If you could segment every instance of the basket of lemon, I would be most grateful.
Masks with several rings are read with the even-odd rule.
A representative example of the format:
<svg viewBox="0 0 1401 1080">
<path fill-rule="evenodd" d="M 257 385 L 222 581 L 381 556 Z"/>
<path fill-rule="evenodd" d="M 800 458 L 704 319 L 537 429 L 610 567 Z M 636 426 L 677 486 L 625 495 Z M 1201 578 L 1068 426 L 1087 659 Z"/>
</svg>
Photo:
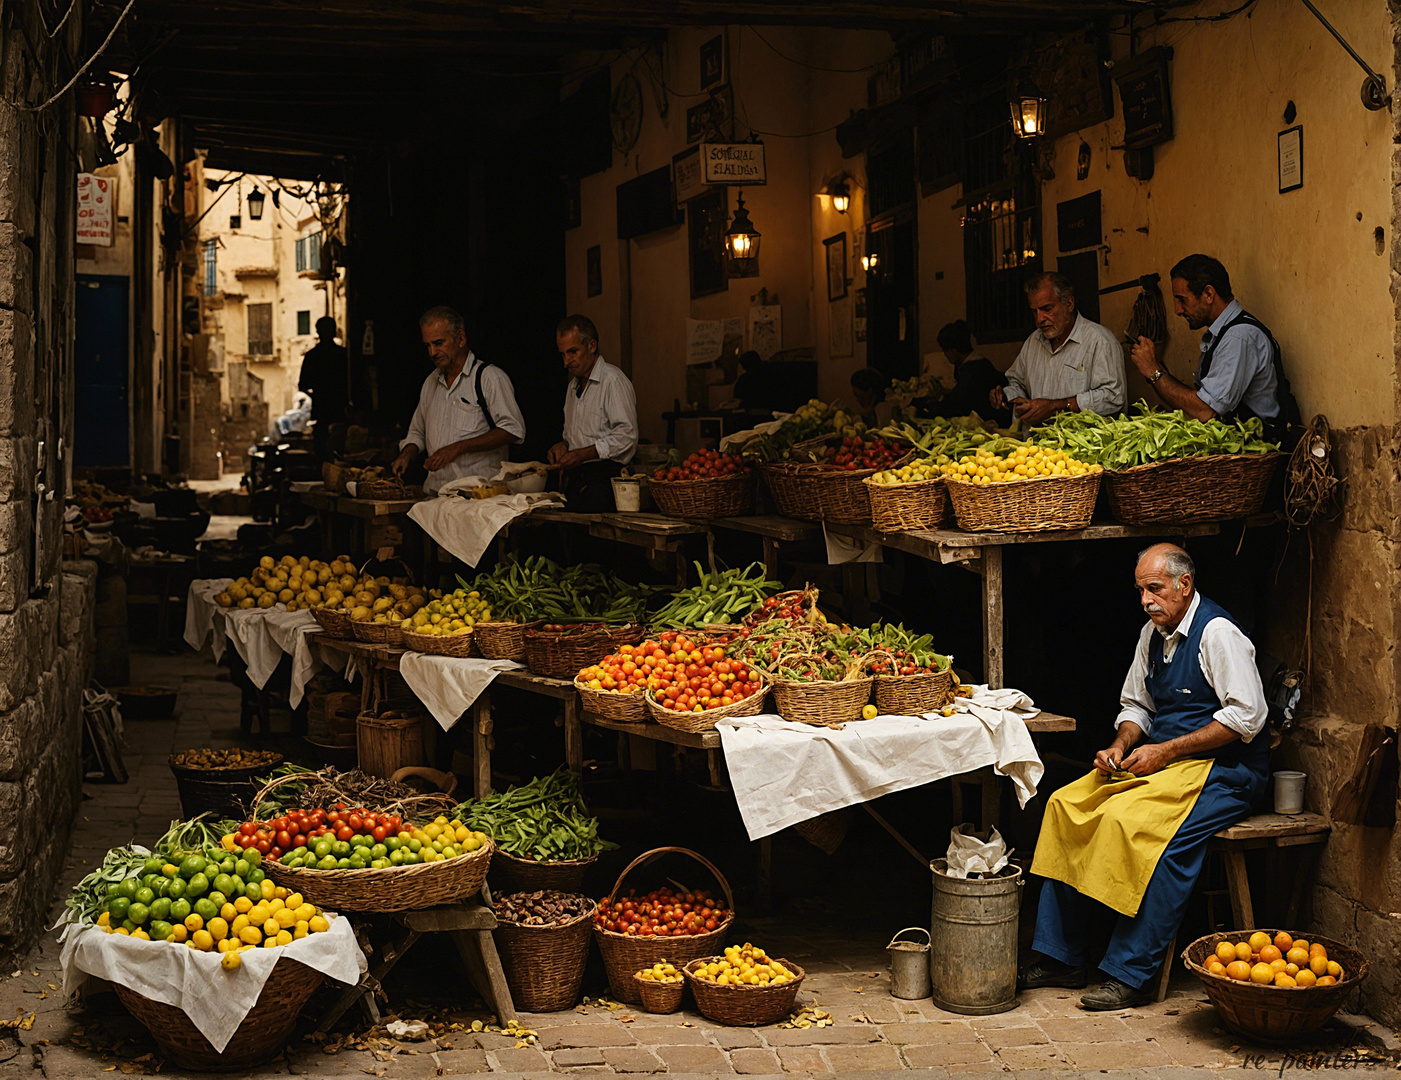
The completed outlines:
<svg viewBox="0 0 1401 1080">
<path fill-rule="evenodd" d="M 747 943 L 742 946 L 730 946 L 722 956 L 697 959 L 685 965 L 684 974 L 700 1012 L 708 1019 L 731 1026 L 757 1026 L 776 1022 L 789 1015 L 805 974 L 802 968 L 788 961 L 769 957 L 764 950 Z"/>
<path fill-rule="evenodd" d="M 662 960 L 633 974 L 633 984 L 643 1006 L 650 1014 L 668 1014 L 679 1010 L 683 996 L 685 984 L 683 973 L 668 961 Z"/>
<path fill-rule="evenodd" d="M 898 532 L 939 528 L 949 516 L 950 506 L 946 481 L 935 458 L 925 457 L 875 474 L 862 481 L 868 489 L 873 527 L 880 532 Z"/>
<path fill-rule="evenodd" d="M 960 528 L 969 531 L 1025 532 L 1083 528 L 1090 524 L 1103 473 L 1101 466 L 1080 461 L 1064 451 L 1008 441 L 1001 453 L 993 442 L 960 460 L 939 466 L 948 483 L 948 491 Z"/>
<path fill-rule="evenodd" d="M 489 621 L 491 614 L 490 606 L 477 591 L 459 588 L 452 593 L 432 600 L 405 618 L 400 625 L 405 647 L 415 651 L 452 657 L 480 657 L 482 653 L 477 646 L 475 628 L 479 621 Z"/>
</svg>

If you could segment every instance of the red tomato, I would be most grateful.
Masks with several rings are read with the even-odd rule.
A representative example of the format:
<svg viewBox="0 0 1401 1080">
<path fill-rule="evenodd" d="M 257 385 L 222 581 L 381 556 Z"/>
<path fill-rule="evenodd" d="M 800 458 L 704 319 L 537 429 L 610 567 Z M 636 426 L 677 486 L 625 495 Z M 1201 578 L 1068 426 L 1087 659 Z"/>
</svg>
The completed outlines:
<svg viewBox="0 0 1401 1080">
<path fill-rule="evenodd" d="M 354 831 L 347 825 L 342 825 L 336 832 L 336 839 L 343 841 L 349 841 L 355 835 Z"/>
</svg>

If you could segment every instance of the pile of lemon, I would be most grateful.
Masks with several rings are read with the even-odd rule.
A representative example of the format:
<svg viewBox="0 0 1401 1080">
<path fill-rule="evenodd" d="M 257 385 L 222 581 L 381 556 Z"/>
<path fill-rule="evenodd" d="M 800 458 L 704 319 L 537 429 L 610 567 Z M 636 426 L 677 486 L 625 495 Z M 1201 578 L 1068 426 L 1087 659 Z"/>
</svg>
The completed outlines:
<svg viewBox="0 0 1401 1080">
<path fill-rule="evenodd" d="M 784 984 L 795 977 L 780 961 L 769 958 L 763 949 L 756 948 L 749 943 L 743 945 L 726 947 L 723 960 L 697 967 L 694 973 L 697 978 L 720 985 L 755 985 L 764 986 Z"/>
<path fill-rule="evenodd" d="M 897 485 L 938 479 L 943 475 L 942 466 L 949 463 L 950 459 L 945 455 L 941 455 L 937 458 L 928 457 L 915 460 L 897 468 L 877 472 L 871 478 L 873 483 L 883 485 Z"/>
<path fill-rule="evenodd" d="M 440 595 L 428 601 L 403 619 L 401 628 L 408 632 L 440 636 L 450 636 L 470 631 L 478 622 L 491 621 L 492 613 L 489 602 L 482 597 L 478 591 L 459 588 L 446 596 Z"/>
<path fill-rule="evenodd" d="M 321 601 L 313 606 L 343 611 L 354 621 L 381 624 L 398 623 L 414 614 L 429 601 L 429 594 L 419 587 L 410 585 L 403 579 L 392 579 L 386 576 L 360 575 L 349 560 L 336 560 L 330 567 L 335 577 L 326 585 Z"/>
<path fill-rule="evenodd" d="M 238 578 L 227 590 L 215 596 L 215 603 L 224 608 L 270 608 L 281 603 L 289 612 L 320 605 L 328 588 L 333 588 L 340 559 L 330 564 L 304 556 L 297 558 L 289 555 L 278 560 L 264 555 L 250 575 Z"/>
<path fill-rule="evenodd" d="M 670 963 L 664 961 L 656 963 L 651 967 L 639 970 L 634 974 L 640 979 L 662 983 L 673 983 L 681 981 L 682 976 L 679 970 Z"/>
<path fill-rule="evenodd" d="M 1272 938 L 1265 931 L 1257 931 L 1246 941 L 1237 942 L 1221 941 L 1206 962 L 1208 972 L 1218 977 L 1286 988 L 1335 985 L 1345 978 L 1345 970 L 1340 964 L 1328 958 L 1326 948 L 1320 943 L 1295 938 L 1282 930 Z"/>
<path fill-rule="evenodd" d="M 980 450 L 955 462 L 951 461 L 940 466 L 940 473 L 957 481 L 978 484 L 1006 483 L 1045 477 L 1080 476 L 1102 472 L 1102 465 L 1084 463 L 1062 450 L 1037 447 L 1027 445 L 1000 455 Z"/>
</svg>

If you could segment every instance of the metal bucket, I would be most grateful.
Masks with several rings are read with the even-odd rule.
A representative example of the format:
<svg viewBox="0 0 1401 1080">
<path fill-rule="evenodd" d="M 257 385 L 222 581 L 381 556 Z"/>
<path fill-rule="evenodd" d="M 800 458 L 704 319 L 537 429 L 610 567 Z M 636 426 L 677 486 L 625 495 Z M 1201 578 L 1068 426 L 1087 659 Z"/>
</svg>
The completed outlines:
<svg viewBox="0 0 1401 1080">
<path fill-rule="evenodd" d="M 933 874 L 930 971 L 933 1003 L 943 1010 L 972 1015 L 986 1015 L 1010 1010 L 1019 1004 L 1016 993 L 1019 906 L 1023 882 L 1020 869 L 1010 863 L 997 877 L 961 879 L 947 874 L 947 860 L 939 859 L 930 863 Z"/>
<path fill-rule="evenodd" d="M 915 1000 L 927 998 L 931 995 L 930 965 L 931 935 L 921 927 L 910 927 L 898 932 L 887 946 L 890 964 L 891 992 L 895 998 Z M 901 941 L 901 936 L 912 932 L 926 935 L 926 942 Z"/>
</svg>

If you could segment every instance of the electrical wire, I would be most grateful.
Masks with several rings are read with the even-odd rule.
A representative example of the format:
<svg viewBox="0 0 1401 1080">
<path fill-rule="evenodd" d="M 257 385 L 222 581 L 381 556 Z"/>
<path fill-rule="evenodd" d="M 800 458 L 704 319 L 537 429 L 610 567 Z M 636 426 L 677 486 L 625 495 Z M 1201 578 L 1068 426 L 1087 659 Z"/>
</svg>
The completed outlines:
<svg viewBox="0 0 1401 1080">
<path fill-rule="evenodd" d="M 1239 7 L 1208 16 L 1170 16 L 1157 19 L 1152 25 L 1159 25 L 1178 22 L 1201 23 L 1218 22 L 1227 20 L 1244 12 L 1256 4 L 1259 0 L 1246 0 Z"/>
<path fill-rule="evenodd" d="M 126 6 L 118 17 L 107 37 L 93 54 L 77 71 L 66 85 L 41 105 L 35 106 L 13 103 L 13 107 L 20 111 L 29 112 L 39 112 L 45 110 L 66 94 L 71 89 L 87 70 L 102 54 L 114 38 L 124 19 L 134 5 L 136 0 L 128 0 Z"/>
<path fill-rule="evenodd" d="M 811 70 L 829 73 L 858 74 L 875 70 L 881 66 L 885 61 L 879 62 L 856 68 L 840 68 L 815 65 L 788 55 L 781 51 L 768 40 L 756 27 L 750 25 L 741 28 L 750 31 L 773 52 L 781 58 L 793 64 Z"/>
</svg>

